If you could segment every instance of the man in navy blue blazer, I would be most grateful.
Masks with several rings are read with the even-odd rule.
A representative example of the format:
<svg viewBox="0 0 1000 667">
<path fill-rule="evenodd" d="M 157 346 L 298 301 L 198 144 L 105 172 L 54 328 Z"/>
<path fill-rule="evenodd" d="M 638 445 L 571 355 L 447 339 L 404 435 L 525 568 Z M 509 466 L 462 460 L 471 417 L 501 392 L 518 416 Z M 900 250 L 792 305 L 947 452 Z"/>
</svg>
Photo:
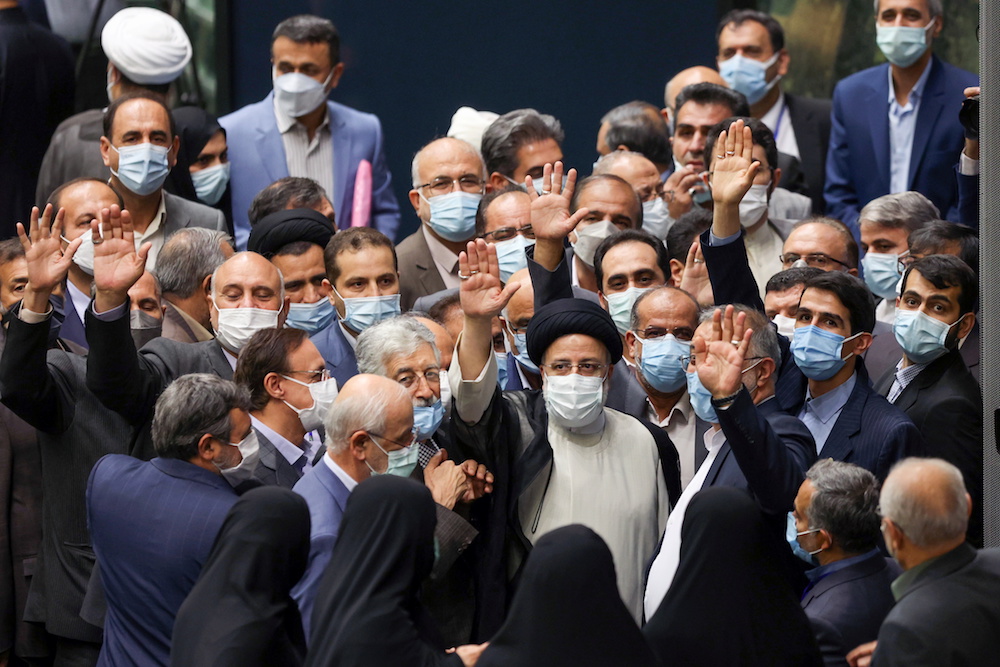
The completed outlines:
<svg viewBox="0 0 1000 667">
<path fill-rule="evenodd" d="M 958 221 L 958 193 L 954 171 L 964 144 L 964 133 L 957 116 L 965 88 L 978 85 L 978 77 L 933 57 L 931 46 L 944 27 L 940 0 L 875 0 L 877 42 L 889 63 L 866 69 L 842 80 L 835 88 L 824 194 L 829 215 L 846 223 L 857 237 L 859 209 L 878 196 L 915 189 L 929 198 L 948 220 Z"/>
<path fill-rule="evenodd" d="M 339 36 L 332 22 L 316 16 L 300 15 L 282 21 L 274 31 L 271 44 L 274 90 L 262 100 L 221 118 L 220 123 L 227 133 L 231 170 L 232 216 L 238 249 L 245 249 L 250 229 L 246 212 L 257 193 L 278 179 L 289 176 L 311 177 L 332 195 L 338 224 L 342 230 L 351 227 L 355 184 L 360 160 L 371 162 L 371 225 L 393 239 L 399 224 L 399 205 L 392 192 L 391 178 L 385 158 L 381 125 L 377 117 L 327 100 L 328 93 L 337 86 L 344 69 L 341 61 Z"/>
<path fill-rule="evenodd" d="M 157 457 L 148 462 L 120 454 L 107 454 L 94 465 L 87 488 L 87 517 L 107 604 L 104 638 L 98 665 L 142 664 L 168 666 L 175 614 L 198 578 L 226 514 L 238 497 L 232 484 L 246 479 L 256 457 L 254 435 L 248 413 L 249 394 L 231 382 L 210 374 L 190 374 L 176 380 L 162 394 L 156 404 L 152 428 Z"/>
</svg>

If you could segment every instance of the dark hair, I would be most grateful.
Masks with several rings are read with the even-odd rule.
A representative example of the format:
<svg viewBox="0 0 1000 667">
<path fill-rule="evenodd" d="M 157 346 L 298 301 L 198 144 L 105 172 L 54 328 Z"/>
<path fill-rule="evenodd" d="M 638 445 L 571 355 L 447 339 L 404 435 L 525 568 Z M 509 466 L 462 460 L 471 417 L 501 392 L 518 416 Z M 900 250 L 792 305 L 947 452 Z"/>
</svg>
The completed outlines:
<svg viewBox="0 0 1000 667">
<path fill-rule="evenodd" d="M 825 291 L 834 295 L 849 312 L 851 336 L 860 332 L 872 333 L 875 322 L 875 304 L 872 294 L 863 281 L 856 277 L 845 272 L 835 271 L 823 271 L 804 282 L 803 294 L 809 288 Z"/>
<path fill-rule="evenodd" d="M 608 251 L 621 244 L 632 242 L 643 243 L 653 248 L 656 255 L 656 263 L 663 275 L 665 280 L 670 278 L 669 257 L 663 243 L 647 232 L 640 229 L 629 229 L 615 232 L 603 240 L 595 250 L 594 261 L 595 275 L 599 289 L 603 292 L 604 288 L 603 280 L 604 276 L 603 260 Z"/>
<path fill-rule="evenodd" d="M 842 238 L 845 245 L 847 264 L 849 268 L 857 268 L 859 259 L 859 248 L 856 240 L 848 227 L 841 221 L 830 217 L 822 216 L 814 216 L 800 221 L 793 226 L 793 231 L 807 224 L 821 224 L 835 230 Z"/>
<path fill-rule="evenodd" d="M 820 268 L 808 267 L 795 267 L 780 271 L 769 278 L 766 284 L 765 293 L 769 293 L 774 291 L 783 292 L 793 287 L 805 284 L 807 280 L 824 272 Z"/>
<path fill-rule="evenodd" d="M 250 396 L 250 405 L 252 410 L 262 410 L 271 399 L 263 384 L 264 378 L 271 372 L 282 374 L 294 370 L 304 370 L 288 368 L 288 356 L 298 349 L 309 337 L 304 330 L 292 328 L 269 328 L 258 331 L 251 337 L 239 355 L 233 378 L 234 382 L 247 390 Z"/>
<path fill-rule="evenodd" d="M 272 45 L 277 38 L 284 37 L 299 44 L 310 43 L 327 43 L 329 50 L 330 65 L 334 66 L 340 62 L 340 41 L 338 31 L 331 21 L 317 16 L 304 14 L 288 18 L 277 25 L 272 35 Z"/>
<path fill-rule="evenodd" d="M 601 123 L 609 125 L 605 138 L 605 143 L 612 152 L 620 146 L 625 146 L 629 150 L 640 153 L 652 162 L 661 164 L 672 163 L 672 152 L 669 129 L 657 106 L 641 101 L 633 101 L 614 108 L 601 119 Z"/>
<path fill-rule="evenodd" d="M 18 236 L 0 241 L 0 265 L 4 265 L 16 259 L 25 257 L 25 251 Z"/>
<path fill-rule="evenodd" d="M 151 434 L 156 454 L 161 457 L 191 460 L 198 455 L 198 445 L 203 436 L 207 434 L 224 443 L 228 443 L 232 429 L 231 410 L 236 409 L 247 411 L 251 408 L 247 391 L 233 382 L 213 374 L 191 373 L 180 377 L 167 386 L 156 401 L 151 427 Z"/>
<path fill-rule="evenodd" d="M 271 253 L 270 259 L 278 256 L 289 255 L 299 257 L 315 247 L 322 247 L 317 244 L 310 241 L 293 241 L 278 248 L 275 252 Z"/>
<path fill-rule="evenodd" d="M 168 119 L 169 132 L 171 140 L 176 136 L 176 132 L 174 120 L 171 111 L 166 102 L 165 98 L 161 95 L 143 90 L 143 91 L 128 93 L 120 96 L 110 103 L 105 112 L 103 118 L 103 134 L 111 142 L 114 121 L 118 110 L 125 104 L 134 100 L 149 100 L 163 107 Z"/>
<path fill-rule="evenodd" d="M 727 26 L 732 25 L 737 28 L 747 21 L 756 22 L 764 26 L 768 33 L 773 51 L 777 52 L 784 48 L 784 32 L 780 23 L 770 15 L 764 12 L 751 9 L 735 9 L 728 12 L 719 22 L 715 35 L 717 44 L 723 31 Z"/>
<path fill-rule="evenodd" d="M 807 471 L 806 477 L 812 484 L 814 489 L 807 515 L 809 527 L 828 531 L 839 548 L 849 555 L 862 554 L 874 549 L 878 543 L 880 520 L 878 509 L 879 499 L 878 481 L 872 473 L 857 465 L 827 458 L 818 461 Z"/>
<path fill-rule="evenodd" d="M 565 137 L 560 122 L 554 117 L 529 108 L 510 111 L 497 118 L 484 132 L 481 143 L 481 151 L 486 169 L 487 177 L 495 172 L 511 178 L 518 167 L 517 151 L 524 145 L 550 139 L 561 145 Z"/>
<path fill-rule="evenodd" d="M 570 210 L 574 213 L 579 209 L 579 201 L 585 191 L 590 187 L 601 181 L 606 181 L 619 186 L 627 188 L 632 193 L 635 200 L 635 204 L 638 212 L 634 224 L 636 229 L 640 228 L 642 223 L 642 204 L 634 189 L 629 183 L 617 175 L 611 174 L 595 174 L 585 178 L 577 183 L 575 190 L 570 203 Z"/>
<path fill-rule="evenodd" d="M 943 289 L 958 287 L 960 291 L 958 299 L 961 314 L 975 311 L 976 304 L 978 300 L 978 280 L 972 269 L 959 257 L 952 255 L 937 254 L 927 256 L 917 260 L 906 269 L 903 276 L 900 292 L 904 292 L 909 276 L 913 270 L 917 270 L 922 276 L 936 288 Z"/>
<path fill-rule="evenodd" d="M 475 233 L 478 237 L 485 233 L 487 225 L 487 210 L 492 203 L 501 197 L 513 193 L 527 194 L 523 188 L 512 184 L 502 189 L 491 191 L 484 195 L 480 202 L 476 214 Z"/>
<path fill-rule="evenodd" d="M 391 240 L 381 232 L 372 228 L 364 227 L 354 227 L 340 232 L 332 236 L 324 251 L 324 260 L 326 273 L 329 281 L 334 284 L 339 277 L 340 271 L 336 259 L 342 253 L 347 251 L 358 252 L 367 247 L 384 247 L 389 249 L 392 253 L 394 269 L 398 272 L 398 261 L 395 248 Z"/>
<path fill-rule="evenodd" d="M 767 161 L 772 172 L 778 165 L 778 152 L 774 136 L 771 130 L 759 120 L 751 117 L 734 116 L 722 121 L 711 128 L 706 138 L 704 153 L 706 163 L 710 166 L 712 158 L 715 154 L 714 145 L 723 130 L 728 131 L 731 124 L 737 120 L 743 120 L 746 126 L 750 127 L 754 144 L 761 146 L 764 150 Z"/>
<path fill-rule="evenodd" d="M 721 85 L 707 82 L 702 82 L 689 85 L 682 89 L 675 100 L 675 113 L 679 113 L 683 105 L 690 101 L 700 105 L 720 105 L 729 108 L 731 116 L 745 117 L 750 115 L 749 105 L 745 96 L 741 93 Z"/>
<path fill-rule="evenodd" d="M 313 179 L 302 177 L 284 177 L 267 186 L 255 196 L 248 211 L 248 216 L 251 227 L 266 216 L 288 208 L 316 208 L 327 195 L 322 187 Z"/>
<path fill-rule="evenodd" d="M 106 187 L 113 193 L 118 201 L 120 207 L 124 207 L 124 203 L 120 194 L 108 185 L 106 180 L 90 177 L 77 177 L 57 187 L 47 198 L 47 204 L 51 204 L 53 208 L 53 213 L 57 213 L 61 205 L 61 198 L 65 191 L 78 184 L 85 183 L 97 183 Z"/>
<path fill-rule="evenodd" d="M 946 246 L 952 243 L 959 243 L 958 257 L 966 263 L 978 278 L 979 272 L 979 253 L 980 243 L 978 230 L 963 225 L 941 220 L 933 220 L 922 228 L 911 233 L 909 237 L 909 251 L 916 254 L 942 254 Z"/>
<path fill-rule="evenodd" d="M 669 258 L 679 260 L 682 264 L 686 262 L 687 254 L 694 240 L 711 227 L 713 220 L 713 212 L 706 209 L 696 206 L 678 218 L 668 231 L 665 241 Z"/>
<path fill-rule="evenodd" d="M 428 317 L 442 326 L 446 326 L 450 311 L 457 307 L 461 312 L 460 294 L 456 293 L 444 297 L 435 302 L 430 308 L 428 312 Z"/>
</svg>

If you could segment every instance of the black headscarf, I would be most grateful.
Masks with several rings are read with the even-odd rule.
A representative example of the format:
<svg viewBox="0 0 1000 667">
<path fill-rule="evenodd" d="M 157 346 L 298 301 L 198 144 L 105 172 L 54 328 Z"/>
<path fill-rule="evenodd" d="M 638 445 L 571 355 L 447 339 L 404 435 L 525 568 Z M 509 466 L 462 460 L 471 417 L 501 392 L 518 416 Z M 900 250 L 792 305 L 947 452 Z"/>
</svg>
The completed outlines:
<svg viewBox="0 0 1000 667">
<path fill-rule="evenodd" d="M 171 170 L 164 184 L 164 190 L 193 202 L 205 204 L 198 199 L 189 170 L 211 138 L 219 131 L 225 132 L 215 117 L 199 107 L 185 106 L 171 110 L 176 133 L 180 140 L 176 164 Z M 212 207 L 223 211 L 227 218 L 227 222 L 232 234 L 232 223 L 229 219 L 231 206 L 231 187 L 227 187 L 223 197 Z"/>
<path fill-rule="evenodd" d="M 634 667 L 654 667 L 657 663 L 641 632 L 620 598 L 612 555 L 604 541 L 590 529 L 580 525 L 571 525 L 549 532 L 537 542 L 527 559 L 507 619 L 477 663 L 477 667 L 505 667 L 511 665 L 522 667 L 601 667 L 615 665 Z"/>
<path fill-rule="evenodd" d="M 784 576 L 782 548 L 788 548 L 766 522 L 761 510 L 747 493 L 730 487 L 713 487 L 696 493 L 688 506 L 683 521 L 678 569 L 662 603 L 643 630 L 651 646 L 664 664 L 717 666 L 721 665 L 802 667 L 822 664 L 810 626 L 797 598 Z"/>
<path fill-rule="evenodd" d="M 304 660 L 306 646 L 298 607 L 288 593 L 305 571 L 309 552 L 310 522 L 308 506 L 302 497 L 284 488 L 269 486 L 247 491 L 230 509 L 198 581 L 180 608 L 174 625 L 171 664 L 180 667 L 245 667 L 278 665 L 296 667 Z"/>
<path fill-rule="evenodd" d="M 320 667 L 422 667 L 463 664 L 456 655 L 446 655 L 433 621 L 418 600 L 419 589 L 434 565 L 435 506 L 429 490 L 415 481 L 392 475 L 379 475 L 364 481 L 350 494 L 329 564 L 318 588 L 311 625 L 312 634 L 306 665 Z"/>
<path fill-rule="evenodd" d="M 328 218 L 313 209 L 298 208 L 277 211 L 262 218 L 254 225 L 249 236 L 247 249 L 269 258 L 286 245 L 296 242 L 310 242 L 324 248 L 336 231 Z"/>
<path fill-rule="evenodd" d="M 557 339 L 563 336 L 574 334 L 584 334 L 592 337 L 603 343 L 608 350 L 613 365 L 621 359 L 623 351 L 621 337 L 610 315 L 597 304 L 583 299 L 572 298 L 557 300 L 546 305 L 536 311 L 530 322 L 526 333 L 527 351 L 531 360 L 537 365 L 541 365 L 546 350 Z"/>
</svg>

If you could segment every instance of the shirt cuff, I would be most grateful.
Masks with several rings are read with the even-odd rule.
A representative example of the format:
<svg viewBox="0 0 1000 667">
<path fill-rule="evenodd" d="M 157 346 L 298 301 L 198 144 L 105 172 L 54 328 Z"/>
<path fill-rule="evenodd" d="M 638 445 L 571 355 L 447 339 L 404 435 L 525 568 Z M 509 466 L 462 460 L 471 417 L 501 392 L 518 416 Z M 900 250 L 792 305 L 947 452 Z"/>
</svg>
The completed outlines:
<svg viewBox="0 0 1000 667">
<path fill-rule="evenodd" d="M 102 313 L 96 312 L 96 304 L 92 301 L 90 308 L 91 312 L 95 315 L 97 319 L 107 322 L 114 321 L 122 317 L 128 310 L 128 301 L 112 309 Z"/>
<path fill-rule="evenodd" d="M 497 387 L 498 368 L 495 354 L 491 352 L 483 369 L 475 380 L 463 380 L 459 357 L 459 349 L 463 342 L 463 334 L 460 334 L 455 346 L 455 351 L 448 374 L 448 379 L 451 386 L 454 408 L 462 419 L 468 423 L 477 423 L 482 417 L 488 408 Z"/>
<path fill-rule="evenodd" d="M 724 246 L 735 242 L 740 236 L 742 229 L 734 234 L 726 237 L 719 237 L 710 231 L 709 236 L 709 245 L 714 247 L 719 246 Z"/>
<path fill-rule="evenodd" d="M 959 173 L 966 176 L 978 176 L 980 173 L 980 162 L 967 156 L 963 151 L 960 155 L 959 168 Z"/>
<path fill-rule="evenodd" d="M 19 319 L 24 322 L 30 324 L 37 324 L 49 320 L 53 312 L 53 308 L 50 303 L 46 313 L 37 313 L 22 306 L 18 312 Z"/>
</svg>

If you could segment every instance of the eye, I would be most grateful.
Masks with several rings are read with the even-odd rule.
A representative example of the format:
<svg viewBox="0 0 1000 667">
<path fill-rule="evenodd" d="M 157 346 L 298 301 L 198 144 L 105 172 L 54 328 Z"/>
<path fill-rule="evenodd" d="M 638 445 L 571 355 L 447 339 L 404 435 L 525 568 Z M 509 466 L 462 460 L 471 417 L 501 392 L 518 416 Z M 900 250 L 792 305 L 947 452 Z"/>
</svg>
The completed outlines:
<svg viewBox="0 0 1000 667">
<path fill-rule="evenodd" d="M 414 382 L 415 376 L 411 375 L 404 375 L 397 378 L 397 382 L 405 387 L 409 388 Z"/>
</svg>

